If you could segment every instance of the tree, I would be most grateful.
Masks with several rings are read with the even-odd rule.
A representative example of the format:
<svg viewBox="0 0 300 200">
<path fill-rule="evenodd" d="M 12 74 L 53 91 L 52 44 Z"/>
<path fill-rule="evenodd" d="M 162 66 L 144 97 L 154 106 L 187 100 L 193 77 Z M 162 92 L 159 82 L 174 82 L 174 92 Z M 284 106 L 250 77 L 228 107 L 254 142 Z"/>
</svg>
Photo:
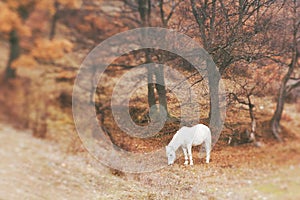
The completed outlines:
<svg viewBox="0 0 300 200">
<path fill-rule="evenodd" d="M 148 103 L 149 109 L 154 109 L 157 111 L 161 111 L 162 107 L 168 114 L 167 102 L 166 97 L 166 92 L 165 85 L 162 85 L 165 83 L 164 78 L 164 70 L 162 66 L 161 65 L 158 67 L 152 68 L 148 67 L 147 69 L 148 89 Z M 152 5 L 151 0 L 139 0 L 138 3 L 138 9 L 140 17 L 142 23 L 140 24 L 144 27 L 147 26 L 151 26 L 151 7 Z M 153 59 L 152 58 L 153 54 L 153 50 L 151 49 L 145 49 L 145 55 L 146 59 L 145 63 L 153 63 Z M 155 90 L 156 89 L 158 97 L 159 105 L 159 107 L 156 107 L 156 103 Z M 159 3 L 162 5 L 162 2 Z"/>
<path fill-rule="evenodd" d="M 156 25 L 157 26 L 168 27 L 168 23 L 173 15 L 175 10 L 183 0 L 165 2 L 161 0 L 158 3 L 158 7 L 150 0 L 144 0 L 132 1 L 126 0 L 125 4 L 131 11 L 133 15 L 136 10 L 138 12 L 140 21 L 136 21 L 136 19 L 129 16 L 130 11 L 126 13 L 126 18 L 128 18 L 132 21 L 138 23 L 138 26 L 144 27 Z M 154 109 L 158 112 L 162 107 L 168 114 L 167 95 L 165 86 L 164 73 L 164 66 L 160 65 L 153 68 L 147 68 L 148 90 L 148 103 L 149 109 Z M 154 63 L 154 57 L 157 58 L 157 62 L 163 63 L 167 60 L 162 59 L 168 55 L 163 56 L 160 54 L 167 54 L 167 52 L 159 51 L 155 51 L 152 49 L 144 49 L 145 59 L 145 63 Z M 159 107 L 157 108 L 156 95 L 159 103 Z M 155 17 L 156 15 L 161 16 L 156 18 Z"/>
<path fill-rule="evenodd" d="M 249 132 L 248 138 L 245 142 L 254 142 L 255 140 L 257 119 L 255 116 L 255 106 L 256 106 L 253 102 L 253 97 L 262 97 L 265 93 L 268 85 L 272 85 L 276 81 L 279 79 L 278 74 L 269 72 L 274 71 L 274 66 L 264 67 L 260 66 L 259 62 L 250 63 L 248 62 L 243 62 L 236 66 L 232 67 L 229 71 L 230 71 L 233 88 L 229 93 L 229 106 L 233 100 L 240 104 L 246 106 L 249 112 L 249 116 L 251 121 L 251 132 Z"/>
<path fill-rule="evenodd" d="M 18 1 L 14 0 L 12 1 L 5 1 L 0 3 L 0 21 L 2 22 L 0 26 L 0 33 L 5 36 L 3 37 L 8 39 L 9 45 L 10 50 L 9 57 L 4 76 L 6 80 L 13 78 L 15 78 L 16 74 L 16 70 L 12 66 L 13 62 L 18 59 L 21 53 L 20 40 L 20 35 L 25 36 L 30 36 L 31 32 L 30 28 L 23 23 L 27 18 L 32 8 L 32 4 L 35 2 L 30 0 L 24 1 Z"/>
<path fill-rule="evenodd" d="M 53 2 L 51 1 L 50 0 L 51 4 L 49 8 L 52 12 L 51 11 L 52 17 L 50 30 L 49 39 L 51 40 L 55 37 L 57 24 L 58 21 L 61 16 L 61 11 L 68 9 L 78 9 L 81 5 L 81 1 L 79 0 L 54 0 Z"/>
<path fill-rule="evenodd" d="M 218 70 L 222 76 L 227 68 L 234 63 L 243 60 L 251 60 L 256 59 L 258 50 L 257 49 L 261 49 L 260 41 L 260 35 L 267 29 L 268 19 L 266 16 L 267 12 L 271 7 L 273 1 L 269 0 L 260 1 L 254 0 L 227 1 L 221 0 L 190 0 L 194 19 L 198 27 L 198 31 L 194 31 L 199 37 L 204 48 L 212 57 L 218 68 L 211 64 L 207 64 L 208 77 L 209 81 L 210 101 L 210 116 L 214 118 L 210 120 L 214 123 L 212 126 L 218 127 L 221 122 L 219 103 L 219 82 L 221 77 L 218 74 Z"/>
<path fill-rule="evenodd" d="M 54 68 L 53 64 L 72 50 L 73 44 L 65 39 L 54 39 L 51 41 L 44 36 L 48 34 L 48 29 L 44 29 L 44 25 L 49 23 L 51 7 L 48 6 L 49 1 L 44 0 L 40 1 L 34 0 L 27 0 L 23 1 L 19 0 L 11 0 L 0 3 L 0 21 L 1 19 L 0 30 L 1 36 L 9 41 L 10 50 L 9 57 L 4 76 L 6 80 L 8 80 L 16 77 L 17 70 L 27 68 L 44 67 L 45 72 Z M 47 123 L 46 123 L 48 112 L 46 104 L 48 103 L 48 99 L 43 101 L 42 98 L 46 98 L 45 92 L 45 88 L 41 87 L 42 83 L 38 81 L 45 81 L 45 77 L 49 73 L 43 73 L 40 78 L 34 79 L 34 81 L 27 83 L 30 88 L 24 87 L 23 89 L 30 92 L 31 95 L 26 96 L 25 107 L 31 104 L 34 105 L 31 111 L 31 114 L 23 118 L 29 121 L 31 116 L 33 122 L 32 127 L 34 136 L 44 137 L 47 131 Z M 31 92 L 31 88 L 34 88 Z"/>
<path fill-rule="evenodd" d="M 280 122 L 287 94 L 290 89 L 300 84 L 297 83 L 291 87 L 286 86 L 289 80 L 290 80 L 293 73 L 296 68 L 299 67 L 300 44 L 299 36 L 300 20 L 300 6 L 299 1 L 295 0 L 290 0 L 292 1 L 285 1 L 287 8 L 291 9 L 290 14 L 289 12 L 288 16 L 292 15 L 291 16 L 290 22 L 291 20 L 291 44 L 289 50 L 291 58 L 290 64 L 289 62 L 287 72 L 283 78 L 280 86 L 279 93 L 277 98 L 277 102 L 276 109 L 273 116 L 271 120 L 271 124 L 272 132 L 274 136 L 278 141 L 282 141 L 282 140 L 279 134 L 280 130 Z M 286 17 L 285 15 L 285 20 L 287 20 Z"/>
<path fill-rule="evenodd" d="M 154 77 L 159 73 L 155 73 L 156 69 L 155 71 L 153 68 L 147 68 L 147 76 L 148 84 L 147 89 L 148 87 L 148 103 L 149 109 L 153 109 L 156 105 L 155 90 L 155 86 L 157 89 L 160 87 L 156 87 L 155 81 Z M 138 8 L 139 14 L 141 21 L 141 26 L 145 27 L 146 26 L 150 26 L 151 24 L 151 0 L 139 0 L 138 3 Z M 145 63 L 153 63 L 151 53 L 154 52 L 150 49 L 146 49 L 144 50 L 145 56 L 146 58 Z M 167 112 L 167 104 L 163 105 Z M 160 100 L 162 100 L 161 97 L 160 95 Z M 160 94 L 159 91 L 158 94 Z"/>
<path fill-rule="evenodd" d="M 50 60 L 61 56 L 64 51 L 70 51 L 70 42 L 63 40 L 55 40 L 52 44 L 41 38 L 44 36 L 40 32 L 44 31 L 39 23 L 43 23 L 49 20 L 49 15 L 56 9 L 55 6 L 57 4 L 64 7 L 73 8 L 78 7 L 78 0 L 58 0 L 54 2 L 43 0 L 44 1 L 30 0 L 21 1 L 15 0 L 1 2 L 0 11 L 0 17 L 1 21 L 0 30 L 4 38 L 8 40 L 10 48 L 9 57 L 5 72 L 5 79 L 7 80 L 16 77 L 16 67 L 22 65 L 27 65 L 29 64 L 34 66 L 35 61 L 43 59 Z M 29 18 L 35 13 L 43 13 L 44 17 L 39 16 L 40 19 L 34 18 L 34 20 Z M 58 48 L 50 54 L 46 55 L 41 55 L 49 52 L 44 50 L 48 48 L 48 50 L 54 46 Z M 53 39 L 55 32 L 52 28 L 50 34 L 50 38 Z M 30 41 L 30 45 L 26 44 L 25 40 Z M 40 28 L 39 33 L 35 31 Z M 61 44 L 65 44 L 67 46 L 61 46 Z M 32 22 L 27 23 L 29 19 Z M 38 29 L 36 24 L 40 25 Z"/>
</svg>

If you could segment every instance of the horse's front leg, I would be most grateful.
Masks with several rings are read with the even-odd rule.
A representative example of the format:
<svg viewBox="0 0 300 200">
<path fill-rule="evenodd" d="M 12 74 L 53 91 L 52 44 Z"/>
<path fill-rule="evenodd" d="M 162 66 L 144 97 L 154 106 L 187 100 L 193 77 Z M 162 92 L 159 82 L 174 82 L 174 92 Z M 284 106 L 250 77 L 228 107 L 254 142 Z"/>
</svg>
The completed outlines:
<svg viewBox="0 0 300 200">
<path fill-rule="evenodd" d="M 185 160 L 184 165 L 188 165 L 188 160 L 187 149 L 184 147 L 182 147 L 182 148 L 184 155 Z"/>
<path fill-rule="evenodd" d="M 187 147 L 189 159 L 190 161 L 190 165 L 193 165 L 192 150 L 192 145 L 188 145 Z"/>
</svg>

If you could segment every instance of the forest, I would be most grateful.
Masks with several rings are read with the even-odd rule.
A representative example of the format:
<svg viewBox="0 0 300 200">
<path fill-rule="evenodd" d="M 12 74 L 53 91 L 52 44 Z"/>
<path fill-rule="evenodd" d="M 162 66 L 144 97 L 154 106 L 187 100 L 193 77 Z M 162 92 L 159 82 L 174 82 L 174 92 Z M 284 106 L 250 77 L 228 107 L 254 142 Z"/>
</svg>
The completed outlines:
<svg viewBox="0 0 300 200">
<path fill-rule="evenodd" d="M 0 158 L 0 199 L 202 199 L 299 199 L 300 181 L 300 1 L 295 0 L 69 0 L 0 0 Z M 210 128 L 212 136 L 211 162 L 205 163 L 204 147 L 198 146 L 193 148 L 194 166 L 185 166 L 183 153 L 178 149 L 175 164 L 168 167 L 165 148 L 179 129 L 184 126 L 193 126 L 197 124 L 205 124 Z"/>
</svg>

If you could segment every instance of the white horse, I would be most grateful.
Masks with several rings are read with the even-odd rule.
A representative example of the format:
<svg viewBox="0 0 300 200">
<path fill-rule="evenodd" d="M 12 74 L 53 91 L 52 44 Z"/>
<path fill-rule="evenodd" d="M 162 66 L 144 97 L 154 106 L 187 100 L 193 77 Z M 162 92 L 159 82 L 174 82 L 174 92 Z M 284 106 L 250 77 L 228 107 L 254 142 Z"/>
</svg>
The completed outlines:
<svg viewBox="0 0 300 200">
<path fill-rule="evenodd" d="M 168 165 L 172 165 L 174 162 L 176 158 L 176 151 L 180 146 L 182 149 L 184 154 L 185 160 L 184 164 L 187 165 L 188 163 L 188 157 L 189 155 L 190 165 L 193 165 L 192 150 L 192 146 L 196 146 L 202 144 L 204 141 L 206 153 L 206 163 L 209 163 L 210 158 L 211 144 L 211 132 L 209 128 L 205 125 L 201 124 L 199 124 L 192 127 L 183 127 L 178 130 L 166 148 L 166 152 L 168 160 Z"/>
</svg>

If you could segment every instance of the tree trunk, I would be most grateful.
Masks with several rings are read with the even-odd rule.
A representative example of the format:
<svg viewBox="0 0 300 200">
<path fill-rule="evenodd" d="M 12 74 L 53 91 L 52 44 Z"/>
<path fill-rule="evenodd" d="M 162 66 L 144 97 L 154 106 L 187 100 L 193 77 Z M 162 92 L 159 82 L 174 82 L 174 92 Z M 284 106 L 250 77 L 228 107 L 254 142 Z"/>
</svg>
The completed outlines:
<svg viewBox="0 0 300 200">
<path fill-rule="evenodd" d="M 11 79 L 16 77 L 16 70 L 12 68 L 12 64 L 20 55 L 20 50 L 19 39 L 17 31 L 15 29 L 10 32 L 9 37 L 10 51 L 9 58 L 5 72 L 5 78 L 6 80 Z"/>
<path fill-rule="evenodd" d="M 207 59 L 207 63 L 208 81 L 209 85 L 210 101 L 210 110 L 209 115 L 210 121 L 210 125 L 212 129 L 213 134 L 219 132 L 219 129 L 222 123 L 220 108 L 219 91 L 219 83 L 221 78 L 217 68 L 214 64 L 212 60 L 213 59 Z M 190 0 L 192 8 L 192 12 L 198 25 L 201 39 L 202 41 L 203 47 L 206 51 L 210 52 L 211 48 L 211 41 L 208 36 L 207 38 L 206 31 L 206 27 L 205 29 L 207 16 L 200 13 L 199 9 L 197 8 L 195 0 Z M 213 26 L 214 22 L 215 21 L 211 21 L 211 25 Z M 213 14 L 214 17 L 210 20 L 214 20 L 215 14 Z M 214 30 L 211 30 L 213 35 Z M 215 1 L 212 3 L 215 4 Z"/>
<path fill-rule="evenodd" d="M 156 84 L 155 84 L 158 95 L 160 106 L 164 107 L 164 108 L 167 114 L 168 112 L 167 102 L 166 93 L 165 83 L 164 74 L 164 69 L 163 65 L 159 65 L 155 70 Z"/>
<path fill-rule="evenodd" d="M 160 66 L 155 69 L 151 68 L 152 67 L 147 68 L 148 90 L 148 100 L 149 110 L 152 109 L 156 109 L 157 112 L 159 110 L 153 106 L 156 106 L 155 88 L 156 88 L 159 102 L 160 106 L 164 107 L 165 110 L 168 114 L 167 107 L 166 93 L 163 66 Z M 139 0 L 138 3 L 138 9 L 142 23 L 142 26 L 149 26 L 151 25 L 150 21 L 151 15 L 151 0 Z M 145 52 L 146 59 L 146 63 L 153 63 L 152 56 L 151 54 L 152 50 L 150 49 L 146 49 Z M 146 34 L 143 36 L 146 37 Z"/>
<path fill-rule="evenodd" d="M 151 0 L 139 0 L 138 3 L 138 9 L 140 17 L 142 24 L 141 24 L 143 27 L 148 26 L 150 25 L 151 7 Z M 148 101 L 149 111 L 154 106 L 156 105 L 155 90 L 155 84 L 154 79 L 155 73 L 153 68 L 149 67 L 147 69 L 148 93 Z M 152 63 L 153 61 L 151 55 L 151 49 L 146 49 L 144 50 L 146 59 L 145 63 Z M 147 37 L 147 34 L 143 32 L 143 37 Z"/>
<path fill-rule="evenodd" d="M 142 23 L 142 26 L 150 26 L 151 9 L 151 0 L 139 0 L 138 3 L 138 9 Z"/>
<path fill-rule="evenodd" d="M 297 5 L 297 1 L 295 0 L 293 2 L 293 12 L 294 16 L 293 21 L 293 43 L 292 56 L 292 60 L 289 66 L 287 74 L 284 77 L 281 84 L 277 101 L 276 109 L 273 116 L 271 120 L 271 126 L 272 132 L 275 138 L 279 141 L 281 141 L 281 137 L 279 136 L 280 128 L 280 122 L 282 114 L 283 111 L 288 88 L 287 87 L 287 83 L 291 76 L 298 62 L 299 54 L 299 50 L 298 48 L 299 42 L 297 38 L 300 25 L 300 24 L 297 17 L 295 16 L 298 16 Z"/>
<path fill-rule="evenodd" d="M 148 84 L 148 102 L 149 110 L 152 106 L 156 105 L 155 91 L 154 88 L 155 90 L 154 78 L 153 80 L 154 76 L 154 72 L 153 68 L 147 68 L 147 72 Z"/>
<path fill-rule="evenodd" d="M 280 128 L 280 122 L 282 114 L 284 108 L 284 104 L 286 96 L 286 89 L 285 84 L 286 86 L 286 81 L 284 80 L 281 85 L 279 93 L 277 100 L 276 110 L 275 111 L 273 116 L 271 120 L 271 126 L 272 132 L 275 138 L 279 141 L 281 141 L 281 137 L 279 136 Z M 285 77 L 284 79 L 286 79 Z"/>
<path fill-rule="evenodd" d="M 209 115 L 210 121 L 211 122 L 210 125 L 212 128 L 212 132 L 218 132 L 220 127 L 222 123 L 221 115 L 220 110 L 219 90 L 220 75 L 217 70 L 216 66 L 214 65 L 212 60 L 207 60 L 208 81 L 209 85 L 210 101 L 210 111 Z"/>
<path fill-rule="evenodd" d="M 293 56 L 291 64 L 290 63 L 289 68 L 287 73 L 284 77 L 281 84 L 277 101 L 276 109 L 273 116 L 271 120 L 271 126 L 272 132 L 275 138 L 279 141 L 281 141 L 281 137 L 279 136 L 280 128 L 280 122 L 282 114 L 284 107 L 285 101 L 287 94 L 287 83 L 291 76 L 294 70 L 296 65 L 297 65 L 297 61 L 299 56 L 299 51 L 298 53 L 297 49 Z"/>
<path fill-rule="evenodd" d="M 279 136 L 280 128 L 280 122 L 283 110 L 286 97 L 286 85 L 288 81 L 293 70 L 294 69 L 290 66 L 288 71 L 284 78 L 283 79 L 280 87 L 279 94 L 277 98 L 277 102 L 276 109 L 273 116 L 271 120 L 271 126 L 272 132 L 275 138 L 279 141 L 281 141 L 281 137 Z"/>
<path fill-rule="evenodd" d="M 252 103 L 250 95 L 247 95 L 248 102 L 249 112 L 250 117 L 251 121 L 251 130 L 248 141 L 250 142 L 254 142 L 255 141 L 256 125 L 256 120 L 255 118 L 253 108 L 254 110 L 254 105 Z"/>
<path fill-rule="evenodd" d="M 58 15 L 59 4 L 56 0 L 54 4 L 55 10 L 55 14 L 53 16 L 51 23 L 49 38 L 51 40 L 53 40 L 54 36 L 55 38 L 56 31 L 56 27 L 59 16 Z"/>
</svg>

